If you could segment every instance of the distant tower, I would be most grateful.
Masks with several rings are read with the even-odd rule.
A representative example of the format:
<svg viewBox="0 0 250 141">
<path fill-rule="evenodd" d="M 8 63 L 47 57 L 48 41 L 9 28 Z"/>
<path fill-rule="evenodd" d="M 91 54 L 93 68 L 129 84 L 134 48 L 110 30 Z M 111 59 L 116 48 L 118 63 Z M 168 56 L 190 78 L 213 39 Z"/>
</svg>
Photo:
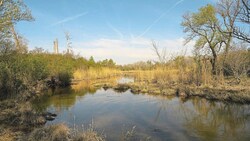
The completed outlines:
<svg viewBox="0 0 250 141">
<path fill-rule="evenodd" d="M 54 54 L 58 54 L 59 53 L 58 48 L 58 40 L 57 38 L 54 42 Z"/>
</svg>

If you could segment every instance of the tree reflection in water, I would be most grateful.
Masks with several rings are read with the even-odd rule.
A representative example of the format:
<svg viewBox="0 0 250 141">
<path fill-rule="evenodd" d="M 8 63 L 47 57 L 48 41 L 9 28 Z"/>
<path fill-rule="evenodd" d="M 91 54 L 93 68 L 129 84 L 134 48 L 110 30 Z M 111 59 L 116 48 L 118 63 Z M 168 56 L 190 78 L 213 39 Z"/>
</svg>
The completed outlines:
<svg viewBox="0 0 250 141">
<path fill-rule="evenodd" d="M 70 87 L 62 88 L 49 89 L 47 93 L 43 97 L 39 97 L 41 98 L 35 100 L 33 106 L 37 111 L 41 111 L 41 112 L 45 111 L 50 107 L 55 107 L 58 114 L 59 113 L 64 109 L 68 110 L 73 106 L 74 106 L 78 98 L 79 97 L 83 97 L 87 94 L 95 94 L 99 87 L 95 87 L 94 84 L 103 83 L 116 83 L 117 79 L 118 78 L 108 78 L 110 79 L 97 80 L 93 81 L 89 80 L 90 81 L 81 81 L 77 84 Z"/>
<path fill-rule="evenodd" d="M 250 110 L 248 105 L 242 105 L 230 103 L 225 103 L 212 101 L 208 101 L 204 99 L 193 98 L 191 101 L 193 107 L 185 106 L 180 106 L 185 114 L 184 126 L 191 136 L 197 137 L 207 141 L 214 140 L 246 140 L 250 138 L 250 134 L 244 131 L 249 131 L 250 125 L 249 121 L 250 117 Z"/>
</svg>

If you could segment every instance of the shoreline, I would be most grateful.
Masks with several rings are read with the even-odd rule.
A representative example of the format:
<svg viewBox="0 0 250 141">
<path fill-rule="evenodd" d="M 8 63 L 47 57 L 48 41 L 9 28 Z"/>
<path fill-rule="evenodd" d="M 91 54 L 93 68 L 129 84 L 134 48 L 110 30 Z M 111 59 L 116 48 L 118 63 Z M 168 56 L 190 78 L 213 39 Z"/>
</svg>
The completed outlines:
<svg viewBox="0 0 250 141">
<path fill-rule="evenodd" d="M 120 84 L 116 84 L 114 85 L 106 83 L 100 83 L 94 84 L 98 87 L 102 87 L 105 89 L 109 89 L 109 88 L 122 92 L 130 89 L 132 93 L 137 94 L 142 93 L 142 94 L 170 96 L 174 96 L 181 97 L 187 99 L 190 97 L 200 97 L 204 98 L 208 100 L 215 100 L 223 102 L 231 102 L 245 104 L 250 104 L 250 88 L 246 87 L 238 87 L 234 86 L 230 87 L 218 87 L 198 86 L 200 87 L 194 86 L 185 85 L 175 86 L 166 86 L 160 87 L 155 84 L 151 83 L 151 84 L 140 83 L 134 82 L 135 83 Z"/>
<path fill-rule="evenodd" d="M 104 78 L 102 79 L 98 79 L 90 83 L 91 86 L 98 88 L 108 89 L 112 89 L 118 92 L 124 92 L 128 90 L 135 94 L 163 95 L 164 96 L 174 96 L 182 98 L 185 100 L 187 100 L 192 97 L 199 97 L 204 98 L 208 100 L 214 100 L 218 101 L 223 102 L 246 104 L 250 104 L 250 90 L 247 86 L 243 87 L 232 86 L 230 87 L 211 87 L 199 86 L 199 87 L 188 85 L 171 86 L 163 85 L 163 86 L 156 83 L 147 81 L 137 82 L 133 82 L 121 84 L 107 81 L 109 79 Z M 42 96 L 46 93 L 41 90 L 37 93 L 26 92 L 23 96 L 27 97 L 19 101 L 18 98 L 14 98 L 1 101 L 0 111 L 1 109 L 0 117 L 0 121 L 2 121 L 0 127 L 0 135 L 4 138 L 12 138 L 13 140 L 20 139 L 24 137 L 29 136 L 35 130 L 46 128 L 49 128 L 45 126 L 46 121 L 46 115 L 43 115 L 44 113 L 37 112 L 30 104 L 31 101 Z M 88 80 L 73 81 L 72 86 L 77 84 L 82 81 L 90 81 Z M 43 85 L 43 88 L 40 84 L 40 89 L 47 87 L 46 85 Z"/>
</svg>

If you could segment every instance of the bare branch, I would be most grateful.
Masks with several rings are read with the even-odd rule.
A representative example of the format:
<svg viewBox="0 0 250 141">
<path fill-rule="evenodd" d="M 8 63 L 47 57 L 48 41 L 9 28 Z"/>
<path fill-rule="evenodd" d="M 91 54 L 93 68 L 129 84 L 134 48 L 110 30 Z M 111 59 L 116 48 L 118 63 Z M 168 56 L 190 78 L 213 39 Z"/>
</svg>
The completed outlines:
<svg viewBox="0 0 250 141">
<path fill-rule="evenodd" d="M 233 31 L 234 37 L 240 40 L 250 43 L 250 35 L 249 35 L 240 29 L 239 27 L 235 27 Z"/>
<path fill-rule="evenodd" d="M 159 52 L 158 46 L 157 45 L 155 41 L 153 39 L 152 42 L 153 49 L 157 56 L 161 64 L 162 63 L 163 65 L 164 61 L 163 58 Z"/>
</svg>

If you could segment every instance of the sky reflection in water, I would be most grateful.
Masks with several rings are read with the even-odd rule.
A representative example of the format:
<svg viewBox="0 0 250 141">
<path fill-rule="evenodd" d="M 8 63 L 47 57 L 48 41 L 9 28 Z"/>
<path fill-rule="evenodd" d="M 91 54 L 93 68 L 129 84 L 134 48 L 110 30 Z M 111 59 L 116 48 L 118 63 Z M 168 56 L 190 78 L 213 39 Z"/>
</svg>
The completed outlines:
<svg viewBox="0 0 250 141">
<path fill-rule="evenodd" d="M 124 132 L 132 129 L 134 125 L 135 127 L 136 134 L 135 139 L 145 139 L 149 136 L 151 140 L 180 140 L 185 141 L 202 140 L 206 141 L 215 140 L 250 140 L 250 105 L 243 105 L 210 101 L 199 98 L 193 98 L 187 101 L 174 97 L 155 96 L 142 94 L 132 94 L 129 90 L 122 93 L 117 92 L 111 89 L 106 90 L 93 88 L 84 81 L 84 84 L 80 84 L 71 88 L 55 91 L 54 95 L 42 99 L 38 104 L 40 109 L 45 109 L 58 114 L 55 120 L 46 124 L 48 125 L 63 122 L 72 127 L 76 126 L 80 129 L 83 126 L 88 126 L 93 119 L 95 128 L 106 135 L 108 140 L 119 140 Z"/>
</svg>

